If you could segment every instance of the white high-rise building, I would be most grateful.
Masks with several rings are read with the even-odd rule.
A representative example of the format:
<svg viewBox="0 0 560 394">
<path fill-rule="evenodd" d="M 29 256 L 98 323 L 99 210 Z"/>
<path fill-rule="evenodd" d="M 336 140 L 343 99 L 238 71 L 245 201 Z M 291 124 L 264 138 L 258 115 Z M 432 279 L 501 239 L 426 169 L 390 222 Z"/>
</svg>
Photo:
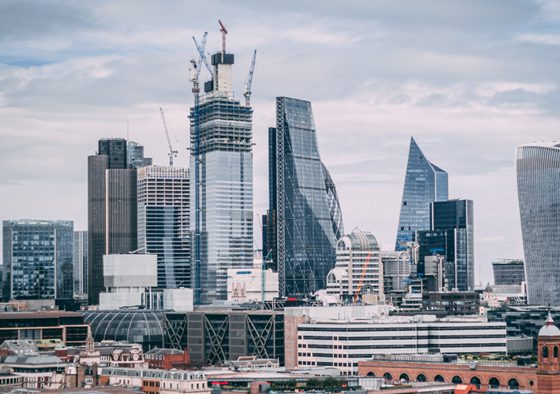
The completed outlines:
<svg viewBox="0 0 560 394">
<path fill-rule="evenodd" d="M 161 166 L 152 166 L 139 168 L 137 180 L 138 184 L 137 192 L 138 198 L 138 252 L 157 255 L 157 287 L 163 289 L 183 287 L 191 287 L 190 252 L 190 203 L 189 170 L 185 168 Z"/>
<path fill-rule="evenodd" d="M 328 294 L 340 296 L 341 301 L 349 301 L 355 298 L 370 303 L 376 303 L 384 300 L 383 281 L 383 269 L 381 261 L 380 249 L 376 239 L 373 234 L 356 228 L 352 233 L 343 237 L 337 242 L 336 255 L 336 265 L 327 276 L 327 290 Z"/>
</svg>

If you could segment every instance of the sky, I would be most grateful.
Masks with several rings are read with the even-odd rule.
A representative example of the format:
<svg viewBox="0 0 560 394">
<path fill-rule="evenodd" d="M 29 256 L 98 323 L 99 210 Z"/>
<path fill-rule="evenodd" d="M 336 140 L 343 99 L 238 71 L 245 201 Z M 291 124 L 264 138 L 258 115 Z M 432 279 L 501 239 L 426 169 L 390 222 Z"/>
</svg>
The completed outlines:
<svg viewBox="0 0 560 394">
<path fill-rule="evenodd" d="M 492 283 L 491 260 L 523 257 L 515 175 L 515 148 L 525 142 L 560 139 L 560 2 L 552 0 L 480 1 L 447 0 L 414 2 L 402 0 L 350 1 L 289 0 L 279 1 L 51 1 L 1 0 L 0 11 L 0 219 L 74 219 L 76 229 L 87 229 L 87 156 L 95 153 L 98 138 L 127 136 L 143 145 L 156 164 L 166 165 L 168 148 L 158 109 L 163 107 L 175 147 L 180 151 L 178 163 L 187 167 L 188 109 L 193 103 L 188 62 L 197 55 L 191 38 L 209 32 L 207 49 L 210 53 L 221 48 L 218 18 L 228 27 L 227 50 L 235 53 L 234 86 L 241 100 L 253 49 L 258 51 L 253 84 L 254 181 L 255 245 L 260 247 L 259 217 L 267 208 L 267 128 L 275 124 L 275 96 L 288 96 L 312 101 L 321 158 L 335 179 L 347 233 L 356 227 L 372 232 L 386 251 L 394 247 L 410 136 L 414 137 L 429 160 L 449 172 L 449 197 L 474 199 L 476 282 Z"/>
</svg>

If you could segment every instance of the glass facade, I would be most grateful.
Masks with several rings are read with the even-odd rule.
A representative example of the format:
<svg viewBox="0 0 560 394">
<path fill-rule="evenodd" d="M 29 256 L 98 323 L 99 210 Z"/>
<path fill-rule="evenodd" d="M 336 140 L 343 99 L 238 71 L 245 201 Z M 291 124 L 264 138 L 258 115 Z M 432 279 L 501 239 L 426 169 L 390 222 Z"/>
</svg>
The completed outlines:
<svg viewBox="0 0 560 394">
<path fill-rule="evenodd" d="M 474 238 L 473 215 L 473 200 L 448 200 L 450 201 L 432 202 L 431 207 L 431 229 L 417 232 L 416 236 L 419 248 L 418 275 L 424 275 L 424 257 L 438 255 L 445 257 L 445 280 L 448 290 L 470 291 L 474 290 Z"/>
<path fill-rule="evenodd" d="M 73 221 L 65 221 L 9 220 L 3 222 L 3 250 L 5 299 L 71 299 L 73 295 Z"/>
<path fill-rule="evenodd" d="M 427 230 L 431 228 L 430 223 L 430 203 L 436 201 L 443 201 L 448 199 L 448 173 L 427 160 L 414 139 L 411 137 L 409 152 L 399 223 L 396 241 L 396 251 L 406 250 L 406 243 L 415 241 L 415 233 L 419 230 Z"/>
<path fill-rule="evenodd" d="M 525 267 L 528 290 L 528 302 L 531 304 L 560 306 L 560 250 L 558 246 L 560 242 L 560 143 L 542 144 L 529 144 L 520 146 L 517 151 L 517 179 L 523 243 L 525 258 Z"/>
<path fill-rule="evenodd" d="M 74 231 L 73 248 L 74 284 L 74 293 L 80 295 L 87 295 L 87 279 L 88 267 L 87 263 L 88 253 L 88 238 L 87 231 Z"/>
<path fill-rule="evenodd" d="M 327 274 L 336 262 L 335 248 L 338 237 L 343 234 L 342 217 L 334 184 L 320 158 L 313 116 L 310 102 L 286 97 L 277 97 L 277 127 L 269 129 L 269 145 L 271 160 L 269 164 L 272 185 L 270 189 L 276 191 L 276 196 L 271 196 L 270 212 L 275 214 L 268 219 L 268 223 L 275 223 L 275 234 L 268 239 L 276 239 L 276 254 L 279 277 L 279 289 L 282 296 L 304 296 L 325 288 Z"/>
<path fill-rule="evenodd" d="M 149 166 L 138 169 L 138 248 L 142 253 L 157 254 L 157 287 L 163 288 L 191 287 L 190 262 L 190 222 L 189 174 L 188 169 L 159 166 Z"/>
<path fill-rule="evenodd" d="M 194 233 L 192 271 L 196 304 L 208 304 L 215 300 L 227 300 L 227 269 L 232 268 L 250 268 L 253 264 L 253 166 L 252 159 L 252 109 L 227 95 L 213 92 L 206 95 L 199 106 L 191 108 L 191 162 L 190 167 L 194 174 L 191 184 L 192 207 L 191 214 L 191 229 Z M 198 156 L 194 154 L 196 129 L 194 119 L 198 119 L 199 135 Z M 197 252 L 196 232 L 197 228 L 196 221 L 198 217 L 200 236 L 200 251 Z M 200 256 L 199 262 L 196 256 Z"/>
<path fill-rule="evenodd" d="M 163 327 L 164 313 L 160 311 L 124 310 L 116 310 L 114 311 L 87 311 L 83 313 L 84 322 L 91 325 L 92 333 L 95 341 L 111 340 L 118 341 L 126 341 L 141 344 L 144 350 L 148 350 L 157 347 L 161 348 L 164 347 L 164 332 Z"/>
<path fill-rule="evenodd" d="M 525 282 L 525 266 L 523 260 L 503 259 L 492 262 L 494 278 L 494 285 L 519 285 L 523 282 Z"/>
</svg>

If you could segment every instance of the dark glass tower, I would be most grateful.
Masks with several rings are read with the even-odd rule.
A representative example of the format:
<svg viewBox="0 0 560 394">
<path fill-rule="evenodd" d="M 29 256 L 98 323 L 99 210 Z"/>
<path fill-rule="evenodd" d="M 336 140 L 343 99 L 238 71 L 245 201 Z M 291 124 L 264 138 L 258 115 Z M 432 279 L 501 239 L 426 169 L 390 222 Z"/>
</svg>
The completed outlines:
<svg viewBox="0 0 560 394">
<path fill-rule="evenodd" d="M 445 279 L 449 290 L 470 291 L 474 290 L 474 240 L 473 217 L 473 200 L 450 200 L 438 202 L 432 202 L 430 211 L 431 229 L 417 232 L 417 241 L 419 245 L 418 275 L 424 275 L 424 260 L 426 256 L 439 255 L 445 257 Z"/>
<path fill-rule="evenodd" d="M 88 157 L 88 300 L 89 304 L 99 304 L 99 294 L 103 289 L 103 255 L 113 253 L 128 253 L 137 249 L 137 173 L 135 168 L 131 168 L 128 163 L 127 146 L 127 140 L 120 138 L 99 140 L 98 153 Z M 142 157 L 136 156 L 135 162 L 141 161 Z"/>
<path fill-rule="evenodd" d="M 406 243 L 415 241 L 415 233 L 419 230 L 426 230 L 430 229 L 430 203 L 437 201 L 443 201 L 448 199 L 448 174 L 442 169 L 430 162 L 424 155 L 413 138 L 411 138 L 409 152 L 399 223 L 396 241 L 396 250 L 406 250 Z"/>
<path fill-rule="evenodd" d="M 3 221 L 3 248 L 5 299 L 72 299 L 73 295 L 73 221 L 67 221 L 12 220 Z"/>
<path fill-rule="evenodd" d="M 276 248 L 272 251 L 279 274 L 279 291 L 282 296 L 304 296 L 324 288 L 329 270 L 334 267 L 336 260 L 335 248 L 338 237 L 344 233 L 342 226 L 342 217 L 334 183 L 320 159 L 315 127 L 310 102 L 286 97 L 278 97 L 276 101 L 277 127 L 269 129 L 269 162 L 270 206 L 267 222 L 268 234 L 266 239 L 270 249 L 271 240 L 275 240 Z"/>
</svg>

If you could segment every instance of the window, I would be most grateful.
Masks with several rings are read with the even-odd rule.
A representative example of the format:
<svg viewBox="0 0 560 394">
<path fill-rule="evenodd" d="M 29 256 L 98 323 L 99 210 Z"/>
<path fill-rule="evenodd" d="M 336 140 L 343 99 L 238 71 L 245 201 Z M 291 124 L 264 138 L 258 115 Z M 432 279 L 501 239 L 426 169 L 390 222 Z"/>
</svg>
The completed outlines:
<svg viewBox="0 0 560 394">
<path fill-rule="evenodd" d="M 548 358 L 549 356 L 549 351 L 547 346 L 544 346 L 542 349 L 542 357 L 544 358 Z"/>
<path fill-rule="evenodd" d="M 454 376 L 452 379 L 452 383 L 455 384 L 461 384 L 462 382 L 462 378 L 459 376 Z"/>
<path fill-rule="evenodd" d="M 492 388 L 499 388 L 500 384 L 500 380 L 495 377 L 492 377 L 489 381 L 489 387 Z M 548 349 L 547 350 L 548 352 Z"/>
<path fill-rule="evenodd" d="M 515 389 L 515 390 L 519 389 L 519 382 L 514 378 L 510 378 L 508 382 L 508 388 L 511 389 Z"/>
<path fill-rule="evenodd" d="M 443 376 L 441 375 L 436 375 L 434 379 L 435 382 L 445 382 L 445 380 Z"/>
</svg>

